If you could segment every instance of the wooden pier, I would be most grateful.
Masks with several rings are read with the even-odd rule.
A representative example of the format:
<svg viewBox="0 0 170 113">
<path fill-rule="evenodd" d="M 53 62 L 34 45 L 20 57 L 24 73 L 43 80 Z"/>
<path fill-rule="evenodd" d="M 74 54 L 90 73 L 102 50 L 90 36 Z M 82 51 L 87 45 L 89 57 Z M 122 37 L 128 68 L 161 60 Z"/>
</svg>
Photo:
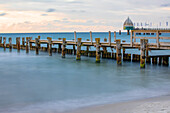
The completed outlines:
<svg viewBox="0 0 170 113">
<path fill-rule="evenodd" d="M 65 58 L 65 54 L 72 54 L 76 55 L 76 60 L 81 60 L 81 55 L 86 56 L 92 57 L 96 57 L 96 62 L 100 63 L 100 57 L 104 58 L 115 59 L 117 60 L 117 64 L 120 65 L 122 64 L 122 59 L 123 57 L 123 61 L 127 61 L 140 62 L 140 66 L 141 68 L 145 68 L 145 63 L 151 63 L 151 58 L 152 60 L 152 64 L 157 64 L 162 65 L 169 66 L 169 59 L 170 55 L 150 56 L 149 57 L 148 51 L 155 50 L 170 50 L 170 36 L 168 37 L 163 37 L 159 34 L 166 33 L 170 33 L 170 30 L 131 30 L 130 42 L 126 42 L 120 39 L 116 39 L 116 32 L 114 32 L 114 38 L 112 42 L 111 34 L 110 30 L 109 33 L 108 42 L 105 38 L 103 42 L 99 39 L 101 38 L 96 38 L 94 42 L 92 39 L 92 33 L 90 30 L 90 39 L 88 39 L 84 41 L 80 38 L 77 38 L 76 32 L 74 32 L 74 40 L 66 40 L 66 38 L 55 40 L 54 41 L 51 37 L 47 37 L 47 40 L 42 40 L 39 35 L 34 41 L 31 37 L 26 37 L 26 41 L 24 37 L 22 37 L 22 42 L 20 45 L 20 37 L 16 37 L 16 44 L 12 44 L 12 38 L 9 38 L 9 44 L 6 44 L 6 37 L 3 37 L 3 41 L 2 42 L 2 37 L 0 37 L 0 47 L 3 47 L 5 51 L 8 47 L 12 52 L 12 48 L 17 49 L 19 53 L 20 49 L 25 49 L 27 54 L 28 52 L 29 54 L 29 50 L 35 50 L 37 55 L 38 55 L 40 50 L 47 51 L 48 51 L 50 57 L 51 55 L 52 57 L 52 53 L 55 52 L 61 53 L 62 58 Z M 140 55 L 133 54 L 133 55 L 125 53 L 126 49 L 139 49 L 140 51 Z M 146 33 L 154 34 L 152 33 L 156 34 L 156 37 L 153 37 L 145 35 L 143 37 L 136 34 L 148 34 Z M 112 52 L 107 52 L 107 48 L 116 49 L 116 53 Z M 89 51 L 89 47 L 92 47 L 90 46 L 96 47 L 96 51 Z M 67 49 L 66 45 L 72 45 L 74 49 Z M 149 43 L 149 39 L 153 39 L 157 42 L 155 43 Z M 81 46 L 86 46 L 87 50 L 81 50 Z M 41 44 L 47 44 L 47 47 L 41 47 Z M 54 45 L 58 45 L 58 48 L 53 48 L 52 46 Z M 166 42 L 161 42 L 161 40 L 169 40 Z M 135 41 L 140 38 L 140 42 Z M 121 54 L 121 50 L 122 48 L 123 52 Z M 33 47 L 32 44 L 36 44 Z M 77 45 L 77 50 L 76 48 Z"/>
</svg>

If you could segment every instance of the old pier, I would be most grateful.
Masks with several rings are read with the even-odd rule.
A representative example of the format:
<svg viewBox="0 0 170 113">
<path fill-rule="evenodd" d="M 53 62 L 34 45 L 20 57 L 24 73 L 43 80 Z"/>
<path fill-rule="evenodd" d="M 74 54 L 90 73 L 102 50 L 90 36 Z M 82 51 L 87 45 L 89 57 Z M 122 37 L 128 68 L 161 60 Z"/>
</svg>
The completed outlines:
<svg viewBox="0 0 170 113">
<path fill-rule="evenodd" d="M 16 51 L 20 52 L 20 49 L 25 49 L 27 54 L 28 52 L 29 54 L 29 50 L 35 50 L 35 52 L 38 56 L 40 50 L 43 51 L 48 51 L 50 57 L 51 55 L 52 57 L 52 53 L 55 52 L 61 53 L 62 58 L 66 58 L 65 54 L 72 54 L 76 55 L 76 60 L 81 60 L 81 55 L 86 56 L 92 57 L 96 57 L 96 62 L 98 63 L 100 62 L 100 58 L 104 58 L 113 59 L 117 60 L 117 64 L 120 65 L 122 64 L 122 60 L 127 61 L 140 62 L 140 66 L 141 68 L 145 68 L 145 64 L 147 63 L 151 63 L 155 65 L 162 65 L 169 66 L 169 59 L 170 55 L 164 55 L 150 56 L 147 51 L 156 50 L 170 50 L 170 37 L 163 37 L 159 34 L 164 33 L 170 33 L 170 30 L 131 30 L 130 42 L 126 42 L 126 41 L 120 39 L 116 39 L 116 32 L 114 32 L 114 38 L 112 42 L 111 33 L 109 30 L 109 36 L 107 40 L 105 37 L 104 41 L 101 41 L 100 38 L 95 38 L 95 41 L 92 40 L 92 33 L 90 30 L 90 38 L 84 41 L 80 38 L 77 38 L 76 32 L 74 32 L 74 40 L 68 40 L 65 38 L 60 38 L 57 40 L 52 39 L 51 37 L 47 37 L 47 40 L 42 40 L 40 36 L 39 36 L 33 40 L 32 37 L 26 37 L 26 40 L 23 36 L 22 39 L 22 43 L 20 43 L 20 37 L 16 37 L 16 44 L 12 44 L 12 38 L 9 37 L 9 42 L 7 45 L 6 41 L 6 37 L 0 37 L 0 47 L 4 47 L 4 52 L 8 47 L 11 52 L 12 48 L 18 50 Z M 140 51 L 140 55 L 134 54 L 126 54 L 126 49 L 139 49 Z M 156 34 L 156 37 L 152 37 L 147 35 L 142 36 L 137 34 Z M 89 51 L 89 47 L 91 47 L 91 46 L 95 47 L 97 51 Z M 107 48 L 116 49 L 116 50 L 115 54 L 114 51 L 110 52 L 107 51 Z M 156 40 L 156 43 L 149 43 L 149 39 Z M 69 45 L 73 46 L 73 49 L 67 49 L 67 45 Z M 81 46 L 86 46 L 86 50 L 81 50 Z M 47 44 L 47 47 L 41 47 L 41 44 Z M 53 45 L 58 45 L 58 48 L 54 48 Z M 169 40 L 166 42 L 161 42 L 161 40 Z M 137 39 L 140 39 L 140 42 L 137 42 Z M 34 44 L 35 46 L 32 45 Z"/>
</svg>

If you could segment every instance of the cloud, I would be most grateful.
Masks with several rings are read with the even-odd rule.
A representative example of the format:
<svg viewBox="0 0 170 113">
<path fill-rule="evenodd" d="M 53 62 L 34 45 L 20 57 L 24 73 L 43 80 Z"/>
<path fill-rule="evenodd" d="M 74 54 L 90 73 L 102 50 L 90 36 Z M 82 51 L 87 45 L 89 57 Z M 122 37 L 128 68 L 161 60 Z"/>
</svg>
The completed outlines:
<svg viewBox="0 0 170 113">
<path fill-rule="evenodd" d="M 48 14 L 41 14 L 41 16 L 48 16 Z"/>
<path fill-rule="evenodd" d="M 55 12 L 56 10 L 57 9 L 50 8 L 45 12 Z"/>
<path fill-rule="evenodd" d="M 8 14 L 6 13 L 1 13 L 0 16 L 4 16 Z"/>
<path fill-rule="evenodd" d="M 170 7 L 170 4 L 161 4 L 163 5 L 159 5 L 162 7 Z"/>
</svg>

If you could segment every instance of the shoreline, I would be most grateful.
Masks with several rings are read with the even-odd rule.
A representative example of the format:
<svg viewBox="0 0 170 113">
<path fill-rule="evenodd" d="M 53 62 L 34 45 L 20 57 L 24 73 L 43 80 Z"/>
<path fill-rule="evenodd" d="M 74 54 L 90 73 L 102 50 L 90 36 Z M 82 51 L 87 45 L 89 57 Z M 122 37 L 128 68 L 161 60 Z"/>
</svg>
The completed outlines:
<svg viewBox="0 0 170 113">
<path fill-rule="evenodd" d="M 108 104 L 92 106 L 81 108 L 70 111 L 64 112 L 65 113 L 170 113 L 170 95 L 164 95 L 166 96 L 153 97 L 145 99 L 135 100 L 122 102 L 118 103 Z"/>
</svg>

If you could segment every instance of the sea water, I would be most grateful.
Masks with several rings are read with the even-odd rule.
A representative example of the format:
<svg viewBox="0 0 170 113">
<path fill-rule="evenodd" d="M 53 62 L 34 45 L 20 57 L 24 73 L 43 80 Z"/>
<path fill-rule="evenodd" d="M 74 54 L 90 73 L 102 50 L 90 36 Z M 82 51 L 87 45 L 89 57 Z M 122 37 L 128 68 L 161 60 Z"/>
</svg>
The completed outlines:
<svg viewBox="0 0 170 113">
<path fill-rule="evenodd" d="M 26 54 L 25 50 L 21 50 L 19 54 L 14 48 L 10 53 L 9 49 L 3 50 L 3 48 L 0 48 L 0 113 L 58 113 L 75 109 L 88 106 L 104 104 L 146 98 L 158 96 L 165 95 L 169 94 L 170 90 L 170 71 L 169 67 L 153 65 L 148 64 L 145 69 L 140 69 L 140 64 L 132 62 L 123 62 L 122 66 L 117 66 L 116 61 L 111 59 L 101 59 L 101 63 L 95 63 L 95 58 L 86 57 L 82 56 L 80 61 L 76 61 L 74 55 L 66 55 L 66 58 L 61 58 L 61 54 L 57 53 L 53 53 L 53 56 L 49 56 L 47 52 L 43 52 L 41 51 L 39 55 L 35 55 L 35 51 L 30 51 L 29 54 Z M 72 39 L 74 35 L 73 33 L 63 33 L 35 34 L 1 34 L 1 36 L 12 37 L 14 42 L 16 37 L 24 37 L 32 35 L 32 37 L 36 37 L 40 35 L 42 39 L 46 39 L 47 35 L 53 37 L 54 39 L 60 37 L 64 37 Z M 96 33 L 96 37 L 101 37 L 103 38 L 108 37 L 107 33 Z M 81 33 L 77 36 L 85 39 L 88 38 L 88 33 Z M 152 54 L 168 54 L 169 51 L 160 51 L 152 52 Z M 122 34 L 124 40 L 129 40 L 129 36 Z M 118 38 L 122 38 L 119 35 Z M 127 50 L 130 52 L 132 50 Z"/>
</svg>

